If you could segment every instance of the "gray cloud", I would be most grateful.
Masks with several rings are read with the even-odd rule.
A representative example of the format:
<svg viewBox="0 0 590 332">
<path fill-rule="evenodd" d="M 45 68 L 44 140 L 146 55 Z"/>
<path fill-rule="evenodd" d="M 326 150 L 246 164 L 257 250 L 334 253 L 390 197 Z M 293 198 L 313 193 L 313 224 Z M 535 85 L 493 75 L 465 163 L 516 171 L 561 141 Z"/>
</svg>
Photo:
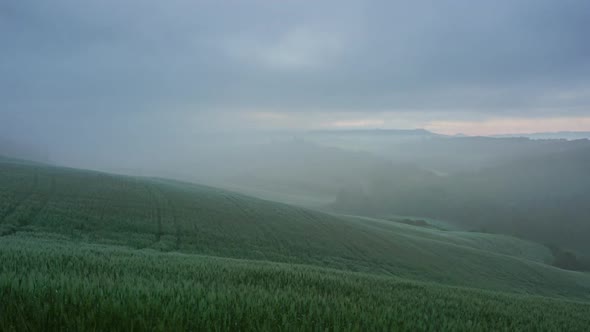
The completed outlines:
<svg viewBox="0 0 590 332">
<path fill-rule="evenodd" d="M 397 111 L 436 112 L 452 119 L 454 113 L 492 114 L 521 116 L 586 115 L 590 104 L 590 49 L 586 34 L 590 29 L 590 3 L 586 1 L 560 1 L 536 0 L 480 2 L 466 1 L 254 1 L 234 2 L 212 1 L 105 1 L 83 2 L 72 0 L 41 1 L 9 0 L 0 4 L 0 97 L 5 126 L 34 117 L 56 116 L 65 121 L 83 121 L 87 113 L 108 122 L 108 117 L 118 114 L 146 115 L 178 113 L 188 117 L 197 112 L 242 112 L 256 110 L 279 112 L 372 112 Z"/>
</svg>

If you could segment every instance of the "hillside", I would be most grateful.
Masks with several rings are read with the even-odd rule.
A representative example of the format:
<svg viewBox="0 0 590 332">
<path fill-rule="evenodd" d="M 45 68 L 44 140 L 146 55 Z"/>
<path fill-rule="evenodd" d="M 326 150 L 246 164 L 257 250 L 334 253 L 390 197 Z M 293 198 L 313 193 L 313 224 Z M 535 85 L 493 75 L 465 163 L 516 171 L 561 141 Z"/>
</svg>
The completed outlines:
<svg viewBox="0 0 590 332">
<path fill-rule="evenodd" d="M 539 157 L 551 154 L 590 147 L 590 142 L 586 139 L 580 139 L 569 141 L 561 139 L 531 139 L 524 137 L 456 137 L 435 135 L 427 133 L 403 136 L 397 135 L 379 135 L 361 130 L 351 131 L 334 131 L 329 134 L 309 134 L 306 138 L 321 145 L 338 147 L 344 150 L 353 150 L 373 153 L 374 157 L 382 158 L 397 163 L 412 163 L 424 168 L 443 174 L 457 174 L 478 171 L 491 166 L 497 166 L 524 158 Z"/>
<path fill-rule="evenodd" d="M 526 133 L 514 134 L 496 135 L 493 137 L 523 137 L 540 140 L 552 139 L 573 140 L 590 139 L 590 132 L 586 131 L 562 131 L 560 132 L 548 132 Z"/>
<path fill-rule="evenodd" d="M 240 330 L 273 331 L 328 330 L 341 331 L 403 330 L 471 331 L 478 330 L 503 331 L 535 330 L 585 331 L 590 323 L 590 304 L 567 300 L 499 293 L 408 281 L 393 277 L 347 272 L 313 266 L 276 263 L 130 249 L 126 247 L 87 244 L 65 240 L 10 236 L 0 241 L 0 330 L 90 330 L 111 331 L 148 330 L 152 331 L 189 330 L 235 331 Z"/>
<path fill-rule="evenodd" d="M 590 234 L 590 226 L 587 221 L 590 216 L 589 200 L 590 174 L 590 147 L 569 149 L 545 155 L 525 157 L 474 172 L 445 176 L 427 175 L 416 178 L 406 177 L 400 179 L 398 170 L 394 168 L 385 168 L 369 177 L 367 186 L 360 190 L 349 189 L 341 192 L 334 205 L 335 209 L 344 212 L 378 217 L 391 214 L 410 215 L 451 220 L 467 229 L 513 235 L 575 252 L 584 259 L 590 258 L 590 248 L 587 239 Z"/>
<path fill-rule="evenodd" d="M 306 264 L 354 271 L 387 275 L 452 285 L 551 296 L 571 296 L 585 299 L 590 289 L 590 278 L 585 274 L 561 270 L 545 264 L 551 261 L 551 254 L 546 247 L 522 240 L 493 235 L 433 230 L 380 220 L 332 215 L 253 198 L 214 188 L 160 179 L 136 178 L 70 169 L 2 162 L 0 166 L 0 234 L 5 237 L 33 234 L 42 237 L 46 234 L 58 234 L 69 241 L 122 245 L 139 249 L 149 248 L 164 251 L 177 251 L 218 256 Z"/>
<path fill-rule="evenodd" d="M 378 165 L 385 161 L 380 158 L 376 157 L 367 152 L 357 152 L 315 144 L 308 141 L 295 139 L 276 142 L 265 145 L 255 145 L 251 146 L 239 156 L 234 155 L 221 160 L 231 160 L 234 169 L 228 170 L 223 182 L 238 189 L 247 188 L 246 193 L 253 189 L 269 191 L 277 193 L 311 197 L 328 197 L 332 199 L 339 190 L 344 186 L 359 184 L 359 180 L 363 179 Z"/>
<path fill-rule="evenodd" d="M 300 330 L 320 329 L 343 330 L 484 330 L 563 329 L 583 332 L 590 323 L 590 274 L 558 269 L 547 264 L 554 258 L 546 246 L 506 236 L 422 227 L 389 220 L 323 213 L 250 197 L 216 188 L 154 178 L 142 178 L 55 167 L 0 157 L 0 330 L 13 330 Z"/>
</svg>

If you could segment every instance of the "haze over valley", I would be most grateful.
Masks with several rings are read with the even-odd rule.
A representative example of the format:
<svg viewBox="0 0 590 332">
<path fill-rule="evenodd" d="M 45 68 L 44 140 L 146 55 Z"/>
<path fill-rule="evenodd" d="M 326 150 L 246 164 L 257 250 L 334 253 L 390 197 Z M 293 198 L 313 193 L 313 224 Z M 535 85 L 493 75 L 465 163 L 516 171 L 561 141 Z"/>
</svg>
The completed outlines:
<svg viewBox="0 0 590 332">
<path fill-rule="evenodd" d="M 181 0 L 78 3 L 70 0 L 41 3 L 25 0 L 0 3 L 0 323 L 0 331 L 126 330 L 307 331 L 587 331 L 590 324 L 590 50 L 586 40 L 590 25 L 590 5 L 584 1 L 400 1 L 194 2 Z"/>
</svg>

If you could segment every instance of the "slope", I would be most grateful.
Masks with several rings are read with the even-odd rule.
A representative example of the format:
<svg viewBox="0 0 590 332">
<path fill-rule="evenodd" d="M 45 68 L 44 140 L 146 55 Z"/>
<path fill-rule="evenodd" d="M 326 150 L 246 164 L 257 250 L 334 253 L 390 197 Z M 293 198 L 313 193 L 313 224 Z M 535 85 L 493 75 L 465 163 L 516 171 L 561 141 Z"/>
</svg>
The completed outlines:
<svg viewBox="0 0 590 332">
<path fill-rule="evenodd" d="M 574 252 L 581 257 L 590 258 L 590 246 L 587 240 L 590 235 L 590 203 L 590 191 L 590 147 L 574 149 L 569 148 L 559 152 L 533 157 L 525 157 L 497 166 L 486 168 L 476 172 L 446 176 L 422 176 L 415 179 L 408 177 L 404 180 L 399 180 L 397 169 L 392 168 L 372 173 L 367 185 L 361 190 L 349 190 L 341 193 L 333 206 L 336 210 L 348 213 L 372 216 L 385 216 L 393 214 L 421 216 L 453 221 L 467 229 L 514 235 Z"/>
<path fill-rule="evenodd" d="M 407 281 L 396 278 L 340 271 L 320 267 L 158 252 L 151 250 L 135 250 L 123 247 L 75 243 L 68 241 L 9 236 L 1 241 L 0 254 L 0 331 L 40 330 L 47 331 L 85 331 L 198 331 L 202 330 L 229 331 L 383 331 L 519 331 L 523 330 L 586 331 L 590 323 L 590 304 L 532 296 L 514 295 Z"/>
<path fill-rule="evenodd" d="M 343 270 L 395 276 L 451 285 L 559 297 L 563 296 L 587 300 L 590 293 L 590 278 L 587 274 L 562 270 L 543 264 L 546 248 L 524 241 L 510 238 L 512 249 L 505 250 L 505 239 L 480 233 L 475 240 L 471 234 L 436 231 L 386 221 L 331 215 L 249 197 L 214 188 L 158 179 L 135 178 L 62 168 L 0 162 L 0 234 L 7 238 L 26 236 L 44 237 L 57 236 L 72 241 L 122 245 L 139 249 L 143 248 L 230 257 L 325 266 Z"/>
</svg>

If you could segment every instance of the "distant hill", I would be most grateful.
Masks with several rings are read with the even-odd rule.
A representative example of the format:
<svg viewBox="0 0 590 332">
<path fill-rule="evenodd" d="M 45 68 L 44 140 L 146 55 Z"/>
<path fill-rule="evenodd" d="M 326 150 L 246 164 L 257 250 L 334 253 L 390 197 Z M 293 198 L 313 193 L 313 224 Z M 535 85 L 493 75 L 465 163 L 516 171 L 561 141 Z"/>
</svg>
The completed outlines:
<svg viewBox="0 0 590 332">
<path fill-rule="evenodd" d="M 570 149 L 554 153 L 520 158 L 503 164 L 485 168 L 479 171 L 442 177 L 433 175 L 396 182 L 397 171 L 392 169 L 373 174 L 363 191 L 345 191 L 338 197 L 335 207 L 344 211 L 369 215 L 385 215 L 389 213 L 430 217 L 455 221 L 470 229 L 481 230 L 514 235 L 576 251 L 585 256 L 590 255 L 590 247 L 587 240 L 590 236 L 590 191 L 590 148 L 586 148 Z"/>
<path fill-rule="evenodd" d="M 303 136 L 308 141 L 323 146 L 334 147 L 345 150 L 369 153 L 376 157 L 397 163 L 411 163 L 441 174 L 450 174 L 477 171 L 487 167 L 498 165 L 525 157 L 539 156 L 576 148 L 590 147 L 590 140 L 580 140 L 534 139 L 519 136 L 511 137 L 444 136 L 419 129 L 414 130 L 340 130 L 312 132 Z"/>
<path fill-rule="evenodd" d="M 305 140 L 292 140 L 253 147 L 241 156 L 234 160 L 235 169 L 227 173 L 225 180 L 228 184 L 238 185 L 252 189 L 257 188 L 282 193 L 303 194 L 311 196 L 319 195 L 335 197 L 336 193 L 343 187 L 359 184 L 358 178 L 363 179 L 379 164 L 386 161 L 367 152 L 352 151 L 331 147 L 322 146 Z"/>
<path fill-rule="evenodd" d="M 447 230 L 429 226 L 431 221 L 391 218 L 387 220 L 323 213 L 246 196 L 215 188 L 162 179 L 121 176 L 0 158 L 0 309 L 0 330 L 299 330 L 481 330 L 552 330 L 585 331 L 590 323 L 590 275 L 550 266 L 557 254 L 543 245 L 503 235 Z"/>
<path fill-rule="evenodd" d="M 539 141 L 523 138 L 466 137 L 462 138 L 435 137 L 412 140 L 392 140 L 386 135 L 383 141 L 377 136 L 364 136 L 355 133 L 345 139 L 335 134 L 333 141 L 311 137 L 277 141 L 270 144 L 254 145 L 231 152 L 201 159 L 210 164 L 207 168 L 193 170 L 195 174 L 203 174 L 208 176 L 194 180 L 233 189 L 261 197 L 310 206 L 319 206 L 321 202 L 333 200 L 342 189 L 365 188 L 373 179 L 384 177 L 383 186 L 390 185 L 396 187 L 399 192 L 403 186 L 412 192 L 411 186 L 443 181 L 438 177 L 453 176 L 462 177 L 491 168 L 534 158 L 540 158 L 557 153 L 590 148 L 590 141 L 543 140 Z M 214 179 L 210 174 L 217 172 L 218 176 Z M 411 179 L 424 178 L 417 182 Z"/>
<path fill-rule="evenodd" d="M 562 131 L 560 132 L 550 132 L 534 133 L 512 134 L 496 135 L 493 137 L 524 137 L 532 139 L 560 139 L 571 140 L 590 139 L 590 132 L 578 131 Z"/>
<path fill-rule="evenodd" d="M 0 162 L 0 233 L 3 238 L 28 235 L 59 237 L 65 240 L 201 254 L 303 264 L 400 277 L 452 285 L 552 296 L 582 296 L 590 293 L 590 276 L 575 274 L 546 265 L 553 259 L 551 251 L 545 246 L 505 236 L 432 229 L 383 220 L 327 214 L 253 198 L 214 188 L 160 179 L 128 177 L 79 170 Z"/>
<path fill-rule="evenodd" d="M 590 146 L 590 141 L 584 140 L 573 141 L 557 140 L 534 140 L 527 138 L 503 138 L 481 137 L 435 137 L 437 138 L 392 143 L 378 151 L 374 151 L 377 155 L 397 162 L 411 162 L 425 168 L 449 174 L 478 171 L 487 167 L 496 166 L 512 161 L 527 157 L 540 156 L 567 150 L 571 150 Z"/>
<path fill-rule="evenodd" d="M 436 136 L 444 136 L 446 135 L 437 134 L 424 129 L 334 129 L 330 130 L 312 130 L 307 133 L 309 135 L 317 135 L 340 136 L 402 136 L 400 137 L 409 136 L 414 136 L 412 137 L 421 136 L 433 137 Z"/>
</svg>

